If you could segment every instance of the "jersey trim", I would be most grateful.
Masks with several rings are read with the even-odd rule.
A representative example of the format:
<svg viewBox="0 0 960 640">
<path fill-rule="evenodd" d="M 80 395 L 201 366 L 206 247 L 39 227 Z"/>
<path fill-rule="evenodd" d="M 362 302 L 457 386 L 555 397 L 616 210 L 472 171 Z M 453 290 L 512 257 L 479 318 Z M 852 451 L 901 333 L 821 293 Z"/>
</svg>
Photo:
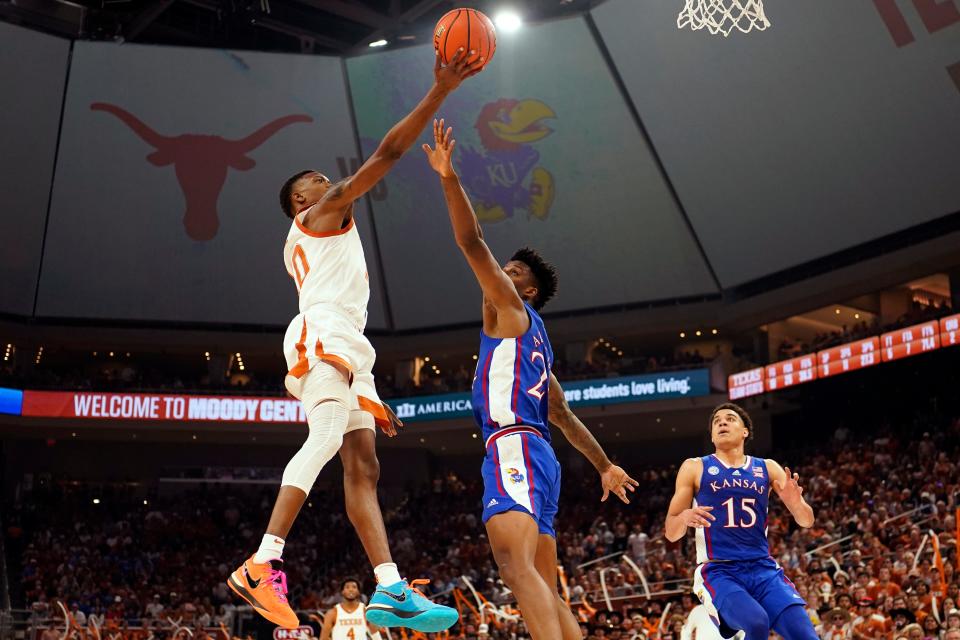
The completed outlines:
<svg viewBox="0 0 960 640">
<path fill-rule="evenodd" d="M 505 427 L 491 434 L 486 440 L 485 447 L 489 448 L 494 442 L 498 438 L 517 433 L 529 433 L 537 436 L 542 437 L 538 430 L 532 427 L 521 425 L 519 426 Z"/>
<path fill-rule="evenodd" d="M 376 425 L 382 427 L 388 427 L 390 422 L 384 407 L 379 403 L 365 397 L 357 395 L 360 410 L 369 413 L 373 416 Z"/>
<path fill-rule="evenodd" d="M 323 232 L 316 232 L 309 229 L 301 222 L 300 215 L 299 213 L 294 219 L 295 224 L 300 231 L 306 235 L 313 238 L 324 238 L 333 237 L 345 234 L 351 230 L 354 226 L 355 217 L 352 215 L 349 223 L 346 227 L 336 230 Z"/>
<path fill-rule="evenodd" d="M 310 370 L 310 366 L 306 353 L 306 349 L 307 327 L 306 318 L 304 318 L 302 332 L 299 340 L 295 346 L 298 356 L 297 363 L 288 371 L 288 375 L 298 379 L 302 377 Z M 349 378 L 352 384 L 353 374 L 353 366 L 344 358 L 335 354 L 327 353 L 323 350 L 322 342 L 318 340 L 315 346 L 315 356 L 321 360 L 337 365 L 346 369 Z"/>
<path fill-rule="evenodd" d="M 735 467 L 728 465 L 715 454 L 711 454 L 707 457 L 711 457 L 715 460 L 722 466 L 726 469 L 733 469 L 735 468 L 743 470 L 748 468 L 753 460 L 753 456 L 747 455 L 745 457 L 745 463 L 741 466 Z"/>
</svg>

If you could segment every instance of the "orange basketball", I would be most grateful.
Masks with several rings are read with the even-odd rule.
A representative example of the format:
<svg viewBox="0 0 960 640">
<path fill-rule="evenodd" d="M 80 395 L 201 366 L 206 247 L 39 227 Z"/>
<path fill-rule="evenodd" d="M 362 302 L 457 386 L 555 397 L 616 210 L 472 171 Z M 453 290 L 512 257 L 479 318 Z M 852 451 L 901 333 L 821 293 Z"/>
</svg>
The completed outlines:
<svg viewBox="0 0 960 640">
<path fill-rule="evenodd" d="M 493 22 L 481 12 L 470 8 L 453 9 L 438 21 L 434 33 L 434 45 L 443 63 L 447 65 L 461 47 L 465 50 L 468 60 L 472 62 L 480 57 L 484 57 L 484 67 L 493 58 L 496 48 L 496 32 Z M 469 51 L 474 51 L 473 56 L 469 55 Z"/>
</svg>

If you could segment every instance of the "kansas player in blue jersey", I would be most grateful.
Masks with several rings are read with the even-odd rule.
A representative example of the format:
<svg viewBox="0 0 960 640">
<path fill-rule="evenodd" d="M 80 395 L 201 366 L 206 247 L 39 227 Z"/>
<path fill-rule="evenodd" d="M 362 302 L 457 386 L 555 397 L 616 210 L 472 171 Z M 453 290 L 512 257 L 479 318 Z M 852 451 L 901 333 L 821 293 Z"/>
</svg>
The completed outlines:
<svg viewBox="0 0 960 640">
<path fill-rule="evenodd" d="M 711 438 L 716 450 L 712 455 L 685 460 L 678 473 L 675 493 L 670 504 L 664 533 L 669 541 L 678 541 L 690 527 L 695 530 L 698 566 L 694 575 L 694 590 L 726 637 L 732 636 L 735 630 L 743 630 L 746 640 L 767 640 L 771 628 L 788 640 L 812 640 L 818 637 L 805 610 L 805 602 L 770 553 L 767 535 L 767 510 L 771 490 L 775 490 L 799 526 L 807 528 L 814 524 L 814 511 L 803 498 L 798 476 L 771 460 L 745 455 L 745 442 L 751 436 L 752 422 L 746 411 L 737 405 L 726 402 L 715 408 L 710 417 Z"/>
<path fill-rule="evenodd" d="M 483 518 L 500 576 L 515 595 L 533 640 L 581 640 L 580 626 L 558 592 L 557 557 L 554 524 L 560 488 L 560 465 L 551 446 L 548 422 L 557 426 L 571 443 L 590 460 L 599 473 L 605 501 L 611 492 L 628 504 L 627 491 L 634 491 L 637 482 L 609 460 L 600 445 L 570 410 L 561 387 L 551 372 L 553 354 L 545 327 L 537 312 L 555 293 L 556 273 L 534 250 L 521 249 L 502 269 L 485 243 L 476 216 L 452 166 L 451 155 L 455 143 L 442 120 L 434 123 L 435 148 L 423 146 L 433 169 L 440 175 L 455 239 L 480 284 L 483 293 L 481 342 L 473 391 L 474 414 L 485 439 Z"/>
</svg>

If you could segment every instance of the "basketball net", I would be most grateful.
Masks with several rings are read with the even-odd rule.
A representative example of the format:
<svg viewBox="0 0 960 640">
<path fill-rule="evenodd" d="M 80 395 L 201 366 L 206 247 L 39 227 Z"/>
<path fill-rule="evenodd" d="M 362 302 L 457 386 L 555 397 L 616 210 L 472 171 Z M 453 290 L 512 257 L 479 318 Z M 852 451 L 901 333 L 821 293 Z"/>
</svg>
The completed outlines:
<svg viewBox="0 0 960 640">
<path fill-rule="evenodd" d="M 722 34 L 726 38 L 735 28 L 746 34 L 755 29 L 761 31 L 769 27 L 770 23 L 764 13 L 762 0 L 685 0 L 685 5 L 678 16 L 677 25 L 680 30 L 688 26 L 693 30 L 707 28 L 712 35 Z"/>
</svg>

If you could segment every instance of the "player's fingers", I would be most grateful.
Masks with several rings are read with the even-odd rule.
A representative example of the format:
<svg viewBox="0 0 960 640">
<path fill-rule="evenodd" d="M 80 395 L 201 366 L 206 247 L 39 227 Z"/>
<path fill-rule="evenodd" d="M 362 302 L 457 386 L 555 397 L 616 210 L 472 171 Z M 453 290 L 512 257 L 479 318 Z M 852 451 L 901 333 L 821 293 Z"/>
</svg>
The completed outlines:
<svg viewBox="0 0 960 640">
<path fill-rule="evenodd" d="M 452 135 L 453 128 L 452 127 L 448 127 L 444 135 L 444 142 L 445 146 L 449 145 Z"/>
<path fill-rule="evenodd" d="M 456 140 L 455 139 L 451 139 L 449 146 L 449 151 L 452 152 L 455 146 L 456 142 Z"/>
<path fill-rule="evenodd" d="M 608 488 L 605 487 L 604 490 L 601 500 L 601 502 L 605 502 L 608 498 L 610 492 Z"/>
<path fill-rule="evenodd" d="M 639 487 L 639 482 L 628 475 L 626 479 L 627 482 L 635 487 Z"/>
<path fill-rule="evenodd" d="M 635 492 L 636 490 L 635 486 L 627 482 L 623 486 L 625 489 L 631 492 Z"/>
<path fill-rule="evenodd" d="M 799 482 L 799 480 L 800 478 L 798 473 L 794 473 L 792 477 L 795 482 Z"/>
<path fill-rule="evenodd" d="M 425 142 L 422 146 L 423 151 L 429 156 L 431 149 L 431 147 L 427 144 Z"/>
<path fill-rule="evenodd" d="M 716 518 L 710 513 L 702 508 L 697 508 L 697 512 L 700 516 L 706 520 L 716 520 Z"/>
<path fill-rule="evenodd" d="M 453 58 L 448 62 L 448 66 L 456 66 L 460 61 L 463 56 L 464 52 L 464 48 L 460 47 L 456 52 Z"/>
<path fill-rule="evenodd" d="M 465 79 L 473 76 L 482 71 L 485 66 L 483 56 L 472 64 L 466 66 L 463 71 L 463 78 Z"/>
<path fill-rule="evenodd" d="M 469 58 L 475 54 L 475 50 L 470 50 L 469 53 L 465 52 L 457 64 L 456 70 L 458 74 L 462 76 L 465 70 L 468 65 Z"/>
<path fill-rule="evenodd" d="M 626 495 L 626 493 L 622 490 L 624 489 L 620 489 L 617 494 L 621 501 L 626 504 L 629 504 L 630 502 Z"/>
<path fill-rule="evenodd" d="M 485 63 L 485 56 L 481 56 L 474 61 L 467 63 L 465 63 L 464 68 L 465 72 L 470 73 L 482 69 Z"/>
</svg>

